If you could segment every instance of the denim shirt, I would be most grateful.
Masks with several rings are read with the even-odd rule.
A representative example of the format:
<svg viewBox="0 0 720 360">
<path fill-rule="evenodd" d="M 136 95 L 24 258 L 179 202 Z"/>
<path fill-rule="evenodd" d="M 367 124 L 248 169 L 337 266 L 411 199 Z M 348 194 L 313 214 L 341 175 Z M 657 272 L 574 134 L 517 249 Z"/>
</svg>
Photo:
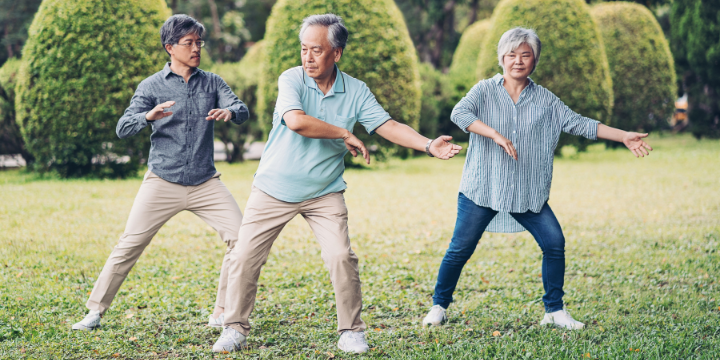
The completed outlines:
<svg viewBox="0 0 720 360">
<path fill-rule="evenodd" d="M 492 78 L 478 82 L 454 108 L 450 119 L 464 131 L 476 120 L 481 121 L 511 141 L 517 150 L 518 160 L 514 160 L 490 138 L 471 133 L 459 191 L 479 206 L 487 207 L 500 212 L 487 227 L 488 232 L 517 232 L 526 230 L 507 213 L 540 212 L 549 197 L 552 179 L 554 152 L 562 132 L 595 140 L 599 122 L 575 113 L 550 91 L 529 79 L 529 85 L 520 93 L 519 100 L 515 104 L 503 86 L 504 78 L 499 73 Z"/>
<path fill-rule="evenodd" d="M 246 121 L 249 116 L 248 108 L 232 91 L 222 78 L 218 75 L 195 68 L 186 85 L 183 77 L 172 72 L 168 62 L 162 71 L 156 73 L 141 82 L 124 114 L 119 120 L 116 130 L 118 137 L 122 139 L 136 134 L 150 123 L 152 130 L 148 169 L 164 180 L 182 185 L 198 185 L 210 179 L 216 172 L 213 159 L 214 147 L 214 120 L 205 120 L 211 109 L 229 109 L 232 114 L 232 122 L 239 125 Z M 174 114 L 155 121 L 146 121 L 145 114 L 156 106 L 167 101 L 176 101 L 175 105 L 166 110 Z"/>
</svg>

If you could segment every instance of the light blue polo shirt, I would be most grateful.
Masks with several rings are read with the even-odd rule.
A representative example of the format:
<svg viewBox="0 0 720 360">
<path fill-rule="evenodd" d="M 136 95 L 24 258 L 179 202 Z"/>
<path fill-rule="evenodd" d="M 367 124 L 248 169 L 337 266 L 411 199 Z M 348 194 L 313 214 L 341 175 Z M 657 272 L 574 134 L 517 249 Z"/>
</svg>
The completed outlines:
<svg viewBox="0 0 720 360">
<path fill-rule="evenodd" d="M 302 67 L 298 66 L 285 71 L 278 79 L 278 96 L 273 116 L 273 125 L 254 180 L 254 186 L 276 199 L 287 202 L 300 202 L 347 189 L 342 176 L 344 169 L 343 158 L 347 151 L 342 139 L 313 139 L 302 136 L 286 127 L 281 117 L 290 110 L 302 110 L 308 115 L 352 132 L 355 123 L 359 121 L 370 135 L 381 125 L 391 119 L 390 115 L 382 108 L 365 83 L 342 72 L 336 67 L 336 78 L 333 86 L 326 95 L 319 90 L 315 81 L 306 74 Z"/>
</svg>

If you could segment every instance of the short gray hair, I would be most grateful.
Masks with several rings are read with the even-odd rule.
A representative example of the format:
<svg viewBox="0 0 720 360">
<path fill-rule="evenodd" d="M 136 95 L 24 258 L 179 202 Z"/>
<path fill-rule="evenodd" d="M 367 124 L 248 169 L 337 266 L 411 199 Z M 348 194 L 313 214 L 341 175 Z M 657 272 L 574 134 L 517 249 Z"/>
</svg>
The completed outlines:
<svg viewBox="0 0 720 360">
<path fill-rule="evenodd" d="M 195 34 L 201 38 L 203 37 L 205 30 L 204 25 L 188 15 L 181 14 L 170 16 L 160 29 L 160 34 L 163 47 L 164 48 L 166 44 L 174 45 L 178 43 L 181 39 L 189 34 Z"/>
<path fill-rule="evenodd" d="M 519 27 L 517 27 L 505 32 L 501 37 L 498 44 L 497 50 L 499 65 L 505 71 L 503 60 L 504 56 L 515 50 L 524 43 L 526 44 L 532 49 L 535 60 L 535 64 L 531 73 L 534 71 L 539 61 L 541 52 L 541 42 L 535 31 L 531 29 Z"/>
<path fill-rule="evenodd" d="M 343 22 L 342 18 L 340 16 L 333 14 L 318 14 L 306 17 L 303 21 L 299 34 L 300 41 L 302 41 L 303 34 L 308 27 L 313 26 L 325 26 L 328 30 L 328 40 L 333 48 L 345 49 L 349 33 Z"/>
</svg>

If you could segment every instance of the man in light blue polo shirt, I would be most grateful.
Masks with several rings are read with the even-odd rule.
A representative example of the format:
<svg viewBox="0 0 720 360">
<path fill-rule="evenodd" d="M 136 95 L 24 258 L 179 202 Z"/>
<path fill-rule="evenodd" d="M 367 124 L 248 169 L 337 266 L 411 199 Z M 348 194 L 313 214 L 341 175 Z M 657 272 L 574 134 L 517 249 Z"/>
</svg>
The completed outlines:
<svg viewBox="0 0 720 360">
<path fill-rule="evenodd" d="M 340 17 L 332 14 L 310 16 L 304 20 L 300 32 L 302 66 L 286 70 L 278 79 L 279 91 L 274 114 L 272 130 L 255 177 L 254 185 L 247 204 L 237 246 L 230 253 L 223 333 L 213 347 L 214 352 L 235 351 L 247 346 L 246 339 L 250 329 L 249 317 L 254 305 L 260 271 L 273 243 L 286 223 L 299 214 L 306 219 L 321 245 L 323 260 L 328 268 L 335 291 L 338 316 L 339 347 L 342 351 L 361 353 L 369 349 L 364 336 L 365 325 L 360 316 L 362 301 L 357 257 L 351 249 L 347 223 L 348 217 L 343 195 L 346 186 L 342 176 L 344 169 L 343 157 L 349 150 L 354 157 L 360 153 L 369 164 L 368 151 L 362 142 L 351 132 L 357 121 L 371 134 L 375 133 L 399 145 L 421 151 L 442 159 L 448 159 L 460 152 L 460 147 L 448 142 L 452 138 L 446 135 L 431 141 L 408 126 L 393 121 L 364 83 L 340 71 L 335 64 L 340 60 L 349 34 Z"/>
</svg>

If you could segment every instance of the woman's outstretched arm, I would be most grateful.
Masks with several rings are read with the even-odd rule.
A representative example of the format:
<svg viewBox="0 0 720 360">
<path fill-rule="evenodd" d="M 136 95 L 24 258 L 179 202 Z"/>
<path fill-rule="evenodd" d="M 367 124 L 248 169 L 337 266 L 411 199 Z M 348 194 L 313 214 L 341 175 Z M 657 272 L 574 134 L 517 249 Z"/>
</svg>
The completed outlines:
<svg viewBox="0 0 720 360">
<path fill-rule="evenodd" d="M 652 151 L 652 147 L 643 140 L 641 140 L 649 135 L 646 133 L 628 132 L 615 128 L 610 127 L 602 124 L 598 124 L 597 137 L 600 139 L 610 140 L 623 143 L 636 157 L 643 157 L 650 154 L 648 151 Z"/>
</svg>

